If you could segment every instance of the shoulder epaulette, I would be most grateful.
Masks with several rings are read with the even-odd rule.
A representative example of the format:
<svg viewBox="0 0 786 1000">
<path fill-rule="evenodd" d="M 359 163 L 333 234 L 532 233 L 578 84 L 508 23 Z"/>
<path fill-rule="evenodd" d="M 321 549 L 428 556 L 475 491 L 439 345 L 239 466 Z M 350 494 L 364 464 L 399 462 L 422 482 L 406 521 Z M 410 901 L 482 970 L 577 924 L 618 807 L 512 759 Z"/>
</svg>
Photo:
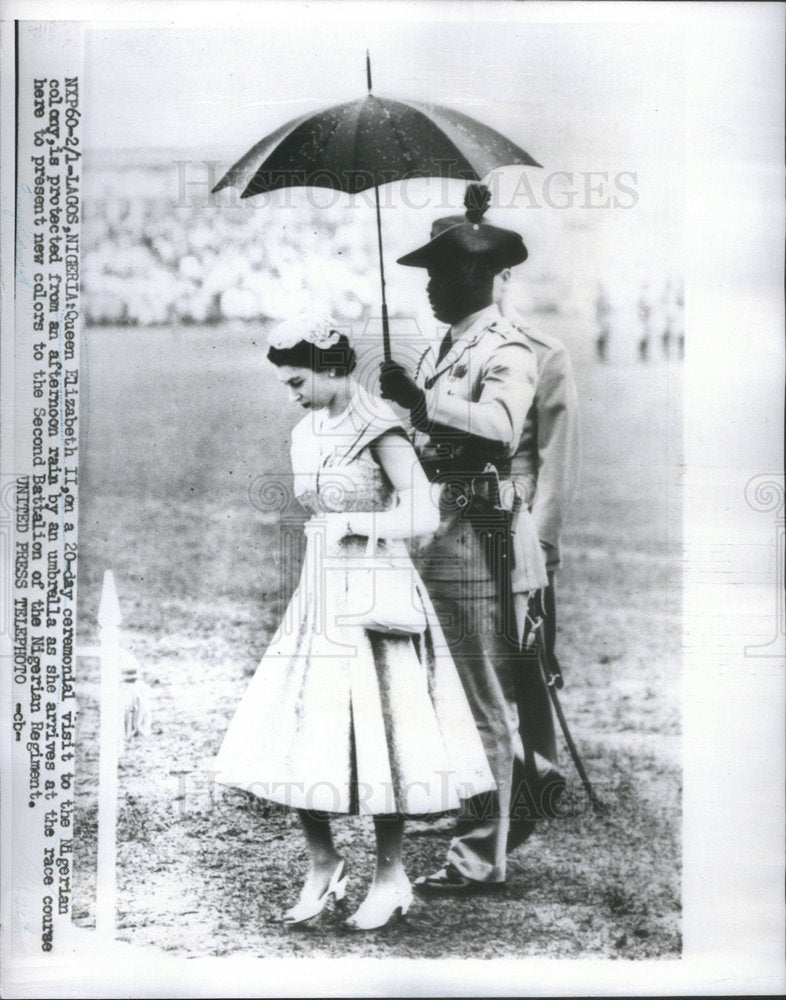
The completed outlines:
<svg viewBox="0 0 786 1000">
<path fill-rule="evenodd" d="M 520 320 L 514 318 L 506 317 L 507 322 L 518 332 L 526 336 L 532 336 L 533 332 L 530 327 Z"/>
<path fill-rule="evenodd" d="M 531 327 L 517 317 L 506 317 L 507 321 L 518 331 L 523 335 L 541 345 L 548 350 L 556 352 L 565 351 L 565 347 L 562 341 L 554 335 Z"/>
<path fill-rule="evenodd" d="M 485 328 L 487 332 L 491 332 L 496 334 L 506 341 L 526 342 L 526 331 L 522 329 L 504 317 L 501 321 L 497 320 L 492 321 L 490 325 Z"/>
</svg>

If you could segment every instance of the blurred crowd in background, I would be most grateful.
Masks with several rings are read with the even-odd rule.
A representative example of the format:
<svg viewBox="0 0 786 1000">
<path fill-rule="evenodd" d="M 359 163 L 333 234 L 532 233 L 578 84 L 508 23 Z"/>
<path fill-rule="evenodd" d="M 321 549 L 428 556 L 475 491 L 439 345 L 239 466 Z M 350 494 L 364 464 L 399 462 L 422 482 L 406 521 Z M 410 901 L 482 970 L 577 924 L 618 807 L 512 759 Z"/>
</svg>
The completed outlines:
<svg viewBox="0 0 786 1000">
<path fill-rule="evenodd" d="M 173 197 L 171 170 L 98 171 L 83 201 L 82 242 L 82 304 L 87 325 L 164 326 L 281 319 L 302 308 L 327 311 L 349 323 L 364 321 L 378 308 L 379 279 L 376 237 L 371 207 L 350 213 L 325 192 L 322 201 L 291 189 L 284 195 L 287 209 L 238 201 L 236 191 L 210 195 L 206 186 L 199 197 L 182 189 Z M 557 275 L 530 262 L 521 280 L 518 306 L 525 316 L 549 313 L 579 319 L 585 346 L 601 362 L 623 356 L 641 361 L 682 357 L 684 347 L 682 282 L 674 277 L 648 278 L 598 275 L 575 269 Z M 422 276 L 411 269 L 394 267 L 398 247 L 407 248 L 421 236 L 412 234 L 412 215 L 397 211 L 384 213 L 390 315 L 413 315 L 425 306 Z"/>
<path fill-rule="evenodd" d="M 93 324 L 204 324 L 236 319 L 281 318 L 291 311 L 293 301 L 307 295 L 313 303 L 323 304 L 348 320 L 358 320 L 374 299 L 374 274 L 367 271 L 373 248 L 366 245 L 362 228 L 341 222 L 313 206 L 303 211 L 288 213 L 288 226 L 267 226 L 260 212 L 222 211 L 196 206 L 173 206 L 169 200 L 150 198 L 108 198 L 85 202 L 83 221 L 83 299 L 86 322 Z"/>
</svg>

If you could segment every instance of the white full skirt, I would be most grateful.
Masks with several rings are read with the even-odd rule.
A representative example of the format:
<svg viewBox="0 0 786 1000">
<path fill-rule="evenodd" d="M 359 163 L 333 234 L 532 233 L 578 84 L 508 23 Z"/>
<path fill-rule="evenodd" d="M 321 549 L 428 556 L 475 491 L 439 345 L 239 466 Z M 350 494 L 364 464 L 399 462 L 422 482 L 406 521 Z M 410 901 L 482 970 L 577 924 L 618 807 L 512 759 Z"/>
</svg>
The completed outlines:
<svg viewBox="0 0 786 1000">
<path fill-rule="evenodd" d="M 215 762 L 216 780 L 292 807 L 333 813 L 422 815 L 455 809 L 461 799 L 496 787 L 460 680 L 430 600 L 401 542 L 389 543 L 404 587 L 412 589 L 425 606 L 428 624 L 422 635 L 394 637 L 343 623 L 349 610 L 362 607 L 364 575 L 355 568 L 362 549 L 351 546 L 325 560 L 317 537 L 309 536 L 301 579 L 284 616 L 235 713 Z"/>
</svg>

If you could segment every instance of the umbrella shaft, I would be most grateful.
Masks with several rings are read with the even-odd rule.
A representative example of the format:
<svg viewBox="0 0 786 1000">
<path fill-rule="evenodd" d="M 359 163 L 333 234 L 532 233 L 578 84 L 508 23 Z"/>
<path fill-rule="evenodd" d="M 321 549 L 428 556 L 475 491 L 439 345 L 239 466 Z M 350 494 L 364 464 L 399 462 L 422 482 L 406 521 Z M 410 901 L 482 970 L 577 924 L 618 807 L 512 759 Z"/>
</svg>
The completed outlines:
<svg viewBox="0 0 786 1000">
<path fill-rule="evenodd" d="M 383 343 L 384 360 L 387 361 L 391 360 L 390 337 L 389 328 L 388 313 L 386 299 L 386 286 L 385 281 L 380 209 L 378 187 L 374 186 L 377 227 L 380 276 L 382 303 L 382 321 Z"/>
</svg>

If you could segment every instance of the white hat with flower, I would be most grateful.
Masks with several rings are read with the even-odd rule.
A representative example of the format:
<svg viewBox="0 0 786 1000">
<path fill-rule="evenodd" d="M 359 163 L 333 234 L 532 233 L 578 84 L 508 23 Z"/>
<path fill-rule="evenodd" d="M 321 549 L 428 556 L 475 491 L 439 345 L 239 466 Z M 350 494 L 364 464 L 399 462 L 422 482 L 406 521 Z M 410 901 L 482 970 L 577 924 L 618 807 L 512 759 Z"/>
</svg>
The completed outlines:
<svg viewBox="0 0 786 1000">
<path fill-rule="evenodd" d="M 268 335 L 268 345 L 278 350 L 287 350 L 302 342 L 309 343 L 322 350 L 335 346 L 339 341 L 341 334 L 334 319 L 329 314 L 301 313 L 276 324 Z"/>
</svg>

